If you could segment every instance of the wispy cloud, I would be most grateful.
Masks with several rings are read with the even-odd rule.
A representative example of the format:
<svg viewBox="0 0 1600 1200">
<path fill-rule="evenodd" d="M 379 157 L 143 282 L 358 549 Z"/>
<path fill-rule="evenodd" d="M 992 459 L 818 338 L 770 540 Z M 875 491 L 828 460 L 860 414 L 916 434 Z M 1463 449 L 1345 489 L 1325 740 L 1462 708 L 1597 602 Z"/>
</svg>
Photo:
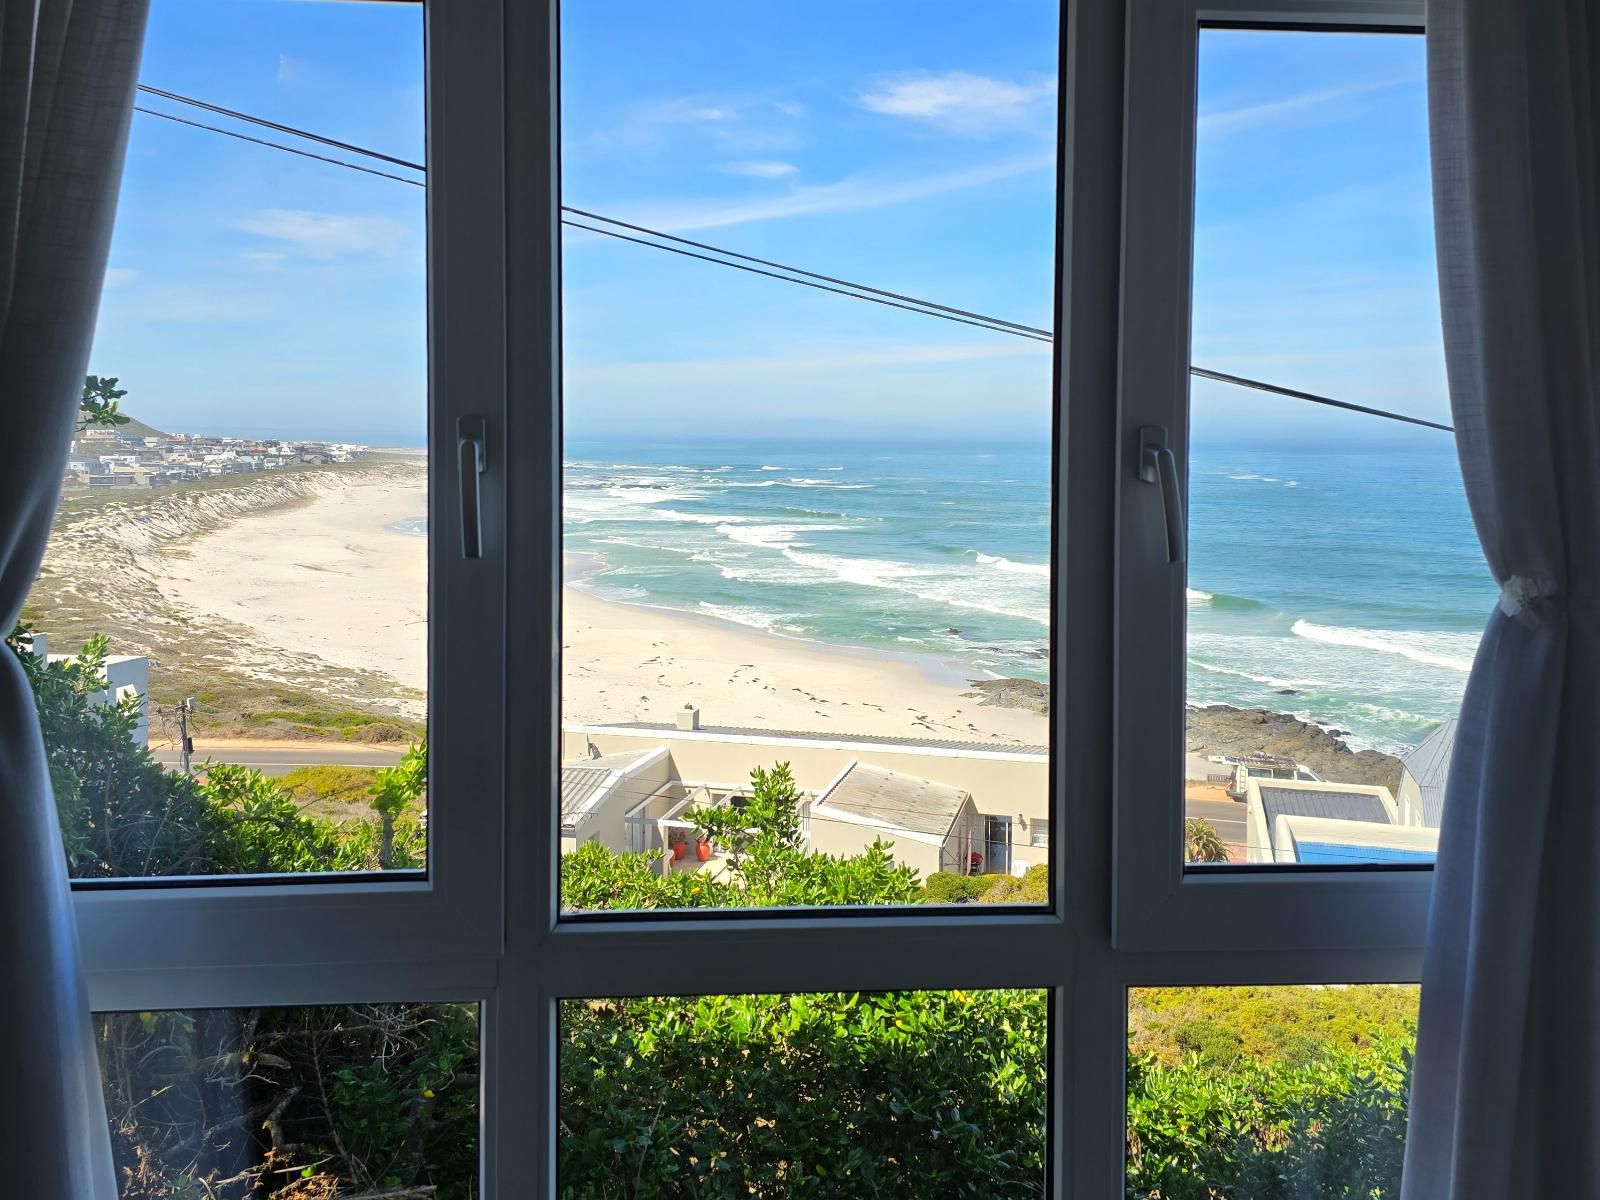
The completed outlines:
<svg viewBox="0 0 1600 1200">
<path fill-rule="evenodd" d="M 407 227 L 400 222 L 387 217 L 328 213 L 305 210 L 265 209 L 235 222 L 238 229 L 282 244 L 308 257 L 323 260 L 358 255 L 391 256 L 402 246 L 408 237 Z"/>
<path fill-rule="evenodd" d="M 140 280 L 141 272 L 135 268 L 127 267 L 108 267 L 105 273 L 103 286 L 107 288 L 122 286 L 130 284 Z"/>
<path fill-rule="evenodd" d="M 1055 163 L 1052 152 L 970 165 L 941 173 L 899 178 L 852 176 L 832 183 L 799 186 L 781 195 L 753 200 L 680 202 L 637 205 L 621 214 L 640 224 L 676 231 L 702 230 L 794 217 L 851 212 L 885 207 L 996 183 L 1046 169 Z"/>
<path fill-rule="evenodd" d="M 761 179 L 781 179 L 795 175 L 799 169 L 794 163 L 777 160 L 748 160 L 721 164 L 716 168 L 723 173 L 745 177 Z"/>
<path fill-rule="evenodd" d="M 1282 121 L 1322 114 L 1344 103 L 1418 81 L 1417 77 L 1405 76 L 1346 84 L 1335 87 L 1311 90 L 1268 101 L 1202 113 L 1198 119 L 1199 131 L 1204 134 L 1222 134 L 1236 132 Z"/>
<path fill-rule="evenodd" d="M 880 114 L 922 122 L 954 132 L 972 134 L 1027 125 L 1035 119 L 1045 99 L 1055 93 L 1055 80 L 1043 79 L 1021 82 L 957 71 L 941 73 L 920 73 L 898 77 L 858 97 L 863 107 Z"/>
</svg>

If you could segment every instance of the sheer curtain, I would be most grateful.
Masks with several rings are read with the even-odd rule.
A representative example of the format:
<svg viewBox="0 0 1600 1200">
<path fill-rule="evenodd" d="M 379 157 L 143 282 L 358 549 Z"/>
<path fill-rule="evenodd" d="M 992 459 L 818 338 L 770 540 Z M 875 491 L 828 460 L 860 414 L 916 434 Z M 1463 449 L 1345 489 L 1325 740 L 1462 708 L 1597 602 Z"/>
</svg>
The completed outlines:
<svg viewBox="0 0 1600 1200">
<path fill-rule="evenodd" d="M 1464 703 L 1450 772 L 1426 954 L 1403 1191 L 1407 1200 L 1593 1195 L 1600 1172 L 1600 793 L 1600 274 L 1600 15 L 1588 0 L 1433 0 L 1427 30 L 1436 231 L 1449 384 L 1466 488 L 1478 531 L 1503 596 L 1486 629 Z"/>
<path fill-rule="evenodd" d="M 80 396 L 105 268 L 148 0 L 0 0 L 0 420 L 0 622 L 9 633 L 35 576 L 48 538 Z M 0 1171 L 4 1194 L 36 1200 L 113 1200 L 117 1190 L 57 818 L 31 691 L 13 654 L 0 652 L 0 1011 L 0 1057 L 5 1073 L 0 1122 L 12 1151 Z"/>
</svg>

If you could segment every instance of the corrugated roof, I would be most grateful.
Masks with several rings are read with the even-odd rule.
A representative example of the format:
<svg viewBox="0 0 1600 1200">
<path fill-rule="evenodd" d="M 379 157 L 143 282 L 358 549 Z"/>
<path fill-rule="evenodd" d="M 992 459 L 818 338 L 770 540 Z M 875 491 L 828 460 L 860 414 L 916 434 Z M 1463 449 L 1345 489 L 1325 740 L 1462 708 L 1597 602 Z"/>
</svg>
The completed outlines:
<svg viewBox="0 0 1600 1200">
<path fill-rule="evenodd" d="M 563 764 L 561 771 L 561 813 L 563 824 L 570 824 L 573 819 L 587 811 L 607 789 L 614 774 L 622 772 L 633 766 L 645 755 L 655 751 L 628 751 L 609 754 Z"/>
<path fill-rule="evenodd" d="M 1401 759 L 1403 771 L 1414 779 L 1421 795 L 1423 807 L 1423 823 L 1425 827 L 1438 828 L 1441 823 L 1445 791 L 1458 719 L 1453 717 L 1438 726 L 1416 747 Z"/>
<path fill-rule="evenodd" d="M 747 737 L 754 736 L 782 739 L 801 739 L 856 744 L 870 744 L 951 750 L 982 751 L 993 753 L 1043 755 L 1048 753 L 1048 746 L 1029 744 L 1019 745 L 997 742 L 893 736 L 840 732 L 825 730 L 801 731 L 758 727 L 716 726 L 702 724 L 697 732 L 713 735 Z M 676 724 L 661 722 L 628 722 L 609 724 L 604 727 L 619 729 L 657 731 L 675 731 Z"/>
<path fill-rule="evenodd" d="M 1261 785 L 1260 792 L 1268 830 L 1275 830 L 1277 818 L 1281 815 L 1363 821 L 1391 824 L 1390 815 L 1377 794 L 1366 792 L 1348 792 Z"/>
<path fill-rule="evenodd" d="M 970 794 L 960 789 L 906 774 L 855 762 L 813 810 L 813 818 L 825 817 L 828 807 L 907 831 L 942 838 L 949 833 Z"/>
</svg>

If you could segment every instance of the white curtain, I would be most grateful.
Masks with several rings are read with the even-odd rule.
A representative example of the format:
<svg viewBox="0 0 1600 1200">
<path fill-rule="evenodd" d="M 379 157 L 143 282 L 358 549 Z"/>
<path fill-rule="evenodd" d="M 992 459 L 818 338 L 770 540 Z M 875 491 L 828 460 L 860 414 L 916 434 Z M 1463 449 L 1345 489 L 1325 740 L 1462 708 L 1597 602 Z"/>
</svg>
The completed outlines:
<svg viewBox="0 0 1600 1200">
<path fill-rule="evenodd" d="M 81 390 L 103 280 L 148 0 L 0 0 L 0 435 L 0 627 L 10 632 L 39 567 L 52 522 Z M 114 1200 L 117 1190 L 60 836 L 32 695 L 14 655 L 0 651 L 0 1070 L 0 1121 L 9 1149 L 0 1173 L 0 1193 L 30 1200 Z"/>
<path fill-rule="evenodd" d="M 1465 484 L 1477 529 L 1503 596 L 1486 629 L 1462 710 L 1448 786 L 1427 944 L 1403 1189 L 1406 1200 L 1531 1198 L 1600 1195 L 1600 524 L 1600 7 L 1587 0 L 1432 0 L 1426 18 L 1437 247 L 1449 385 Z"/>
</svg>

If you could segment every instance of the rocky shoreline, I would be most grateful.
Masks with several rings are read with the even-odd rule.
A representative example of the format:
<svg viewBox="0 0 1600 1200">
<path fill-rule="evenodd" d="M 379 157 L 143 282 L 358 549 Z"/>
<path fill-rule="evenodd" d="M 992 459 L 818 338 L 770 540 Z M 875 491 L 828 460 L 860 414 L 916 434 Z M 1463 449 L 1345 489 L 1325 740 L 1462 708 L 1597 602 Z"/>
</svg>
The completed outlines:
<svg viewBox="0 0 1600 1200">
<path fill-rule="evenodd" d="M 1288 757 L 1309 767 L 1328 781 L 1385 786 L 1394 792 L 1400 780 L 1400 759 L 1374 750 L 1352 751 L 1343 739 L 1344 731 L 1310 724 L 1292 716 L 1259 709 L 1212 705 L 1188 708 L 1186 723 L 1186 750 L 1191 754 L 1240 754 L 1261 752 Z"/>
<path fill-rule="evenodd" d="M 1311 768 L 1324 778 L 1335 782 L 1386 786 L 1394 793 L 1400 778 L 1400 759 L 1374 750 L 1353 751 L 1344 740 L 1347 731 L 1307 723 L 1291 715 L 1258 708 L 1237 708 L 1221 704 L 1188 708 L 1186 720 L 1186 752 L 1197 755 L 1267 753 L 1290 758 Z M 1021 709 L 1047 716 L 1051 708 L 1048 685 L 1027 679 L 1004 678 L 989 680 L 971 680 L 968 695 L 979 697 L 982 705 Z"/>
</svg>

